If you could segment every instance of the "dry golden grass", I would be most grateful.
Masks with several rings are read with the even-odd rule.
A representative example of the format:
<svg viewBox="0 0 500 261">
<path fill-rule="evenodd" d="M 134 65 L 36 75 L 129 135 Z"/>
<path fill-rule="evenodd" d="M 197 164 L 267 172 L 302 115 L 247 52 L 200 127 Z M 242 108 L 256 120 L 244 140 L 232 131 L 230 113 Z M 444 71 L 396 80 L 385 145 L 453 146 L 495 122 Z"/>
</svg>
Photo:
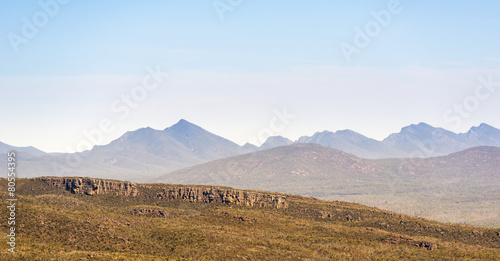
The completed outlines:
<svg viewBox="0 0 500 261">
<path fill-rule="evenodd" d="M 74 195 L 61 188 L 52 187 L 39 181 L 18 180 L 17 237 L 16 254 L 7 253 L 6 249 L 0 253 L 0 260 L 500 260 L 500 237 L 497 230 L 442 223 L 403 215 L 351 203 L 323 201 L 299 196 L 286 196 L 290 207 L 283 209 L 250 207 L 222 204 L 158 200 L 150 196 L 162 185 L 141 186 L 138 197 L 99 195 Z M 7 209 L 2 206 L 0 217 L 7 217 Z M 135 209 L 151 209 L 145 214 L 139 214 Z M 160 210 L 169 214 L 165 216 L 153 214 Z M 2 222 L 2 231 L 7 231 L 6 222 Z M 4 187 L 5 180 L 0 180 L 0 185 Z M 2 191 L 1 197 L 5 200 L 6 194 Z"/>
</svg>

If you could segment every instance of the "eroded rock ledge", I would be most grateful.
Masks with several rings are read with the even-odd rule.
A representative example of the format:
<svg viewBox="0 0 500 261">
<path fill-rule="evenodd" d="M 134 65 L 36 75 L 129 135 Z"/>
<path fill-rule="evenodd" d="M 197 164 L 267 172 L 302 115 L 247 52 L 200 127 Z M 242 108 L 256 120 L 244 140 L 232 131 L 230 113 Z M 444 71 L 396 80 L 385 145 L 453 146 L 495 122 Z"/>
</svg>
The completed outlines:
<svg viewBox="0 0 500 261">
<path fill-rule="evenodd" d="M 284 208 L 288 207 L 285 196 L 248 191 L 244 191 L 229 189 L 225 189 L 214 187 L 177 187 L 173 186 L 164 188 L 157 194 L 157 198 L 164 200 L 174 200 L 179 199 L 191 202 L 200 202 L 209 203 L 214 202 L 240 205 L 264 207 Z"/>
<path fill-rule="evenodd" d="M 245 191 L 228 188 L 214 187 L 177 186 L 157 184 L 156 187 L 159 188 L 159 192 L 155 192 L 156 198 L 160 200 L 182 200 L 190 202 L 196 202 L 209 203 L 213 202 L 248 206 L 282 208 L 286 208 L 288 205 L 285 196 L 271 193 L 266 193 L 250 191 Z M 95 178 L 71 177 L 41 177 L 33 179 L 42 181 L 56 187 L 62 187 L 74 194 L 99 195 L 105 194 L 112 195 L 137 196 L 140 189 L 148 190 L 153 189 L 151 185 L 143 185 L 125 181 L 99 179 Z"/>
<path fill-rule="evenodd" d="M 46 177 L 35 178 L 35 179 L 43 181 L 57 187 L 63 186 L 67 190 L 75 194 L 97 195 L 102 194 L 118 195 L 129 196 L 137 196 L 138 193 L 137 184 L 135 183 L 125 181 L 107 180 L 92 178 L 68 178 Z"/>
</svg>

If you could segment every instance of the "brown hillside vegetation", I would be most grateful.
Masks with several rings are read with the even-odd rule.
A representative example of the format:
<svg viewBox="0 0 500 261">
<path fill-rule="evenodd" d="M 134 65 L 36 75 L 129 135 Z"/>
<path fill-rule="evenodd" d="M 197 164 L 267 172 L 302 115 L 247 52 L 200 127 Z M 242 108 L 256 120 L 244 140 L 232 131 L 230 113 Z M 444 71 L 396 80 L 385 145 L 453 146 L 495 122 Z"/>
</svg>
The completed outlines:
<svg viewBox="0 0 500 261">
<path fill-rule="evenodd" d="M 339 200 L 358 203 L 407 214 L 446 222 L 461 223 L 491 227 L 500 227 L 500 189 L 500 147 L 476 147 L 445 156 L 426 158 L 372 160 L 359 158 L 341 151 L 314 144 L 294 144 L 248 154 L 217 160 L 172 172 L 151 181 L 154 182 L 211 185 L 221 185 L 244 189 L 266 190 L 284 193 L 315 197 L 326 200 Z"/>
<path fill-rule="evenodd" d="M 226 187 L 155 184 L 138 184 L 129 182 L 83 178 L 37 178 L 35 179 L 17 179 L 16 254 L 1 251 L 0 260 L 344 260 L 500 260 L 500 230 L 442 223 L 381 210 L 357 204 L 335 201 L 324 201 L 313 198 L 267 192 L 238 190 Z M 0 194 L 5 206 L 7 196 L 5 188 Z M 0 212 L 0 216 L 7 217 L 7 209 L 4 205 Z M 2 231 L 8 231 L 7 222 L 2 222 Z M 3 178 L 0 183 L 4 189 L 7 185 L 7 181 Z"/>
</svg>

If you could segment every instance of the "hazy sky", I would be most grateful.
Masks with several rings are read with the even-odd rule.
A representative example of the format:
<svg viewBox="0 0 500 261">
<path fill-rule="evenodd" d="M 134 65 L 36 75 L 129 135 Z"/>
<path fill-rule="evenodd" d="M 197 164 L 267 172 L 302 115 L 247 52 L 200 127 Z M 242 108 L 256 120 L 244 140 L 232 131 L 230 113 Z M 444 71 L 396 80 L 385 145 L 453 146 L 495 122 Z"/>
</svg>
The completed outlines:
<svg viewBox="0 0 500 261">
<path fill-rule="evenodd" d="M 114 1 L 68 0 L 14 1 L 0 0 L 0 102 L 1 116 L 0 141 L 15 146 L 33 146 L 48 152 L 74 151 L 81 140 L 94 140 L 103 145 L 129 131 L 148 126 L 162 130 L 183 118 L 208 130 L 240 144 L 250 141 L 260 143 L 267 134 L 280 135 L 293 139 L 325 130 L 351 129 L 372 138 L 381 139 L 409 124 L 423 122 L 457 132 L 463 132 L 483 121 L 500 129 L 500 28 L 500 1 L 340 1 L 242 0 Z M 276 114 L 289 114 L 284 120 Z"/>
</svg>

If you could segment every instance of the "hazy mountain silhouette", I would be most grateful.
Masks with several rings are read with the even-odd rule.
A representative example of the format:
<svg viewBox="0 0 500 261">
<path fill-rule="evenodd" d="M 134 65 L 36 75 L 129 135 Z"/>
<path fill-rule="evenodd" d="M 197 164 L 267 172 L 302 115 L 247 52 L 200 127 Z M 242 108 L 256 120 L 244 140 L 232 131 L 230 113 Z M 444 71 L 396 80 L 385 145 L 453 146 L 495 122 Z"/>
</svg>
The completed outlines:
<svg viewBox="0 0 500 261">
<path fill-rule="evenodd" d="M 157 176 L 161 173 L 169 172 L 174 170 L 217 159 L 253 151 L 207 131 L 185 120 L 181 120 L 165 130 L 156 130 L 149 127 L 127 132 L 119 138 L 106 145 L 96 146 L 90 151 L 72 154 L 57 154 L 30 158 L 23 168 L 24 177 L 30 177 L 48 175 L 56 176 L 65 175 L 81 175 L 95 177 L 104 177 L 124 180 L 143 181 Z"/>
<path fill-rule="evenodd" d="M 376 159 L 389 158 L 423 158 L 444 155 L 459 151 L 476 146 L 500 146 L 500 130 L 484 123 L 477 127 L 473 127 L 466 133 L 457 134 L 442 128 L 437 128 L 425 123 L 419 123 L 410 125 L 402 128 L 400 132 L 391 134 L 381 142 L 364 136 L 351 130 L 345 130 L 334 132 L 327 131 L 315 133 L 312 137 L 304 136 L 297 141 L 304 143 L 314 143 L 348 152 L 359 157 Z"/>
<path fill-rule="evenodd" d="M 494 146 L 500 146 L 500 130 L 493 127 L 487 124 L 483 123 L 477 127 L 473 127 L 466 133 L 459 134 L 459 137 L 465 141 L 469 146 L 479 146 L 483 145 Z"/>
<path fill-rule="evenodd" d="M 125 133 L 119 138 L 106 145 L 96 146 L 91 150 L 82 153 L 66 154 L 47 154 L 33 147 L 17 148 L 0 142 L 0 148 L 5 152 L 12 149 L 21 152 L 19 160 L 24 162 L 18 167 L 24 177 L 30 177 L 48 175 L 56 176 L 67 175 L 77 175 L 138 181 L 145 181 L 176 170 L 214 160 L 251 152 L 261 151 L 293 143 L 289 139 L 279 136 L 269 137 L 260 147 L 250 144 L 242 146 L 207 131 L 200 127 L 185 120 L 181 120 L 175 124 L 163 130 L 157 130 L 150 128 L 143 128 Z M 350 130 L 343 130 L 335 132 L 324 131 L 315 133 L 311 138 L 306 136 L 299 138 L 298 143 L 314 143 L 340 150 L 358 157 L 378 159 L 385 158 L 401 158 L 410 157 L 423 158 L 448 154 L 475 146 L 500 146 L 500 130 L 486 124 L 471 128 L 467 133 L 457 134 L 440 128 L 436 128 L 424 123 L 403 127 L 400 132 L 392 134 L 382 141 L 372 139 Z"/>
<path fill-rule="evenodd" d="M 336 132 L 324 131 L 315 133 L 312 137 L 304 136 L 298 139 L 298 143 L 316 143 L 327 147 L 336 149 L 358 156 L 358 157 L 369 158 L 402 157 L 407 155 L 405 153 L 384 143 L 370 138 L 351 130 L 342 130 Z"/>
<path fill-rule="evenodd" d="M 13 146 L 0 142 L 0 153 L 5 154 L 11 151 L 14 151 L 18 153 L 17 157 L 21 157 L 28 158 L 34 156 L 41 156 L 46 154 L 46 153 L 36 148 L 31 146 L 27 147 L 19 147 Z"/>
<path fill-rule="evenodd" d="M 267 139 L 259 148 L 260 150 L 264 150 L 281 146 L 293 144 L 293 141 L 290 140 L 281 136 L 272 136 L 268 138 Z"/>
</svg>

